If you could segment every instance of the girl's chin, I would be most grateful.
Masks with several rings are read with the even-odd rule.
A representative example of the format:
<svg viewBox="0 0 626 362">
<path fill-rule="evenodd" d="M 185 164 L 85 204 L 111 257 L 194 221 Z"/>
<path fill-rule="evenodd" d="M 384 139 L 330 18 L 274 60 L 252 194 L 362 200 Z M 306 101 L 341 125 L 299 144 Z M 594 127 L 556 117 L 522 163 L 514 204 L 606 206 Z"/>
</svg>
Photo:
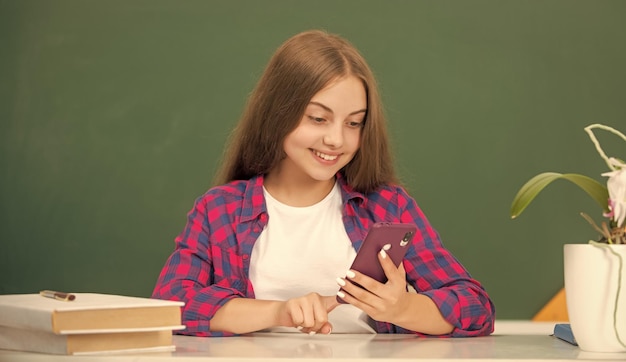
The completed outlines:
<svg viewBox="0 0 626 362">
<path fill-rule="evenodd" d="M 336 174 L 339 170 L 340 169 L 334 170 L 325 170 L 322 172 L 319 171 L 315 172 L 307 172 L 306 175 L 312 182 L 321 182 L 319 183 L 325 182 L 334 181 Z"/>
</svg>

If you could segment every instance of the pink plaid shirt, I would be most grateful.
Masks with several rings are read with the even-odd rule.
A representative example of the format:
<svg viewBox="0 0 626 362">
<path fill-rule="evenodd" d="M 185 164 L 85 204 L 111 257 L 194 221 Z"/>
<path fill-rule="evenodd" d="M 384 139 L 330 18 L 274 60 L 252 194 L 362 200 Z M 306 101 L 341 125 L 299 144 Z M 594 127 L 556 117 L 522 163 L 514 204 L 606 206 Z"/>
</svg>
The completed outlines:
<svg viewBox="0 0 626 362">
<path fill-rule="evenodd" d="M 153 292 L 152 298 L 184 301 L 182 319 L 187 328 L 179 333 L 198 336 L 223 336 L 231 333 L 209 331 L 211 319 L 220 307 L 233 298 L 255 298 L 254 291 L 249 278 L 250 257 L 255 243 L 268 221 L 268 217 L 263 190 L 263 175 L 246 180 L 234 181 L 228 184 L 212 188 L 197 200 L 188 215 L 188 221 L 183 231 L 175 240 L 175 250 L 170 256 L 161 272 Z M 462 337 L 487 335 L 493 332 L 495 315 L 494 305 L 480 283 L 472 278 L 466 270 L 442 244 L 437 233 L 430 225 L 415 201 L 400 186 L 384 186 L 367 195 L 355 192 L 339 173 L 337 179 L 341 187 L 344 225 L 354 248 L 358 250 L 370 226 L 376 222 L 395 222 L 414 223 L 419 228 L 403 261 L 407 281 L 417 292 L 428 296 L 435 302 L 444 318 L 455 327 L 449 336 Z M 376 322 L 376 330 L 380 333 L 415 333 L 389 323 Z"/>
</svg>

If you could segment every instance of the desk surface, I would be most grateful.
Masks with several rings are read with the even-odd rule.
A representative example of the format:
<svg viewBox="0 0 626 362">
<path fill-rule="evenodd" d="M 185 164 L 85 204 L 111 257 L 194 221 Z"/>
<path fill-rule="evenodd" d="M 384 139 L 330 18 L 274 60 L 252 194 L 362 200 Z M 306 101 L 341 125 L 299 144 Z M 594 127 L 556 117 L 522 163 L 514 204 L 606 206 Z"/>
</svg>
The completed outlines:
<svg viewBox="0 0 626 362">
<path fill-rule="evenodd" d="M 411 359 L 418 359 L 426 361 L 485 360 L 518 361 L 626 360 L 626 353 L 591 353 L 582 351 L 577 347 L 550 336 L 555 323 L 512 322 L 502 321 L 496 323 L 496 330 L 493 336 L 470 338 L 420 338 L 409 335 L 354 335 L 348 334 L 320 335 L 261 333 L 236 337 L 207 338 L 179 336 L 174 337 L 176 352 L 78 357 L 91 362 L 154 361 L 179 361 L 222 360 L 226 359 L 230 362 L 263 362 L 272 360 L 291 361 L 303 359 L 348 362 L 374 360 L 378 362 Z M 11 361 L 77 361 L 76 356 L 61 356 L 0 350 L 0 362 Z"/>
</svg>

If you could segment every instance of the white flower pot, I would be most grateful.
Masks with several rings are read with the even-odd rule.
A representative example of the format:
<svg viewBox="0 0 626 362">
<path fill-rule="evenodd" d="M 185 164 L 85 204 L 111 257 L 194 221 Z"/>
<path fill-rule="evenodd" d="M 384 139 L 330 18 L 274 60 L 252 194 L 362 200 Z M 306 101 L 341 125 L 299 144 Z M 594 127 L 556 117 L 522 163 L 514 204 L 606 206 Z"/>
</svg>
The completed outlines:
<svg viewBox="0 0 626 362">
<path fill-rule="evenodd" d="M 590 244 L 565 244 L 564 249 L 564 278 L 567 306 L 571 328 L 578 345 L 583 351 L 596 352 L 626 352 L 626 347 L 619 342 L 617 335 L 626 345 L 626 245 L 609 245 L 601 247 Z M 614 315 L 616 308 L 618 273 L 620 262 L 618 257 L 612 254 L 609 248 L 620 255 L 622 259 L 621 282 L 621 288 L 617 308 L 616 321 Z"/>
</svg>

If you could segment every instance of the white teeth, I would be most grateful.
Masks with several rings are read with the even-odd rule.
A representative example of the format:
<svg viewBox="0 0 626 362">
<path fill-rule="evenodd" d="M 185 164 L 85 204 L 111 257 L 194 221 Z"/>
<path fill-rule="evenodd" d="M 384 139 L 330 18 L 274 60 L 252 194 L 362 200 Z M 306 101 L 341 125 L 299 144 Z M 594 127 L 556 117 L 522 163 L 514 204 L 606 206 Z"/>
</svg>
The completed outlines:
<svg viewBox="0 0 626 362">
<path fill-rule="evenodd" d="M 325 160 L 330 161 L 337 159 L 338 156 L 337 155 L 333 155 L 335 156 L 325 154 L 318 151 L 315 151 L 315 154 L 319 157 Z"/>
</svg>

